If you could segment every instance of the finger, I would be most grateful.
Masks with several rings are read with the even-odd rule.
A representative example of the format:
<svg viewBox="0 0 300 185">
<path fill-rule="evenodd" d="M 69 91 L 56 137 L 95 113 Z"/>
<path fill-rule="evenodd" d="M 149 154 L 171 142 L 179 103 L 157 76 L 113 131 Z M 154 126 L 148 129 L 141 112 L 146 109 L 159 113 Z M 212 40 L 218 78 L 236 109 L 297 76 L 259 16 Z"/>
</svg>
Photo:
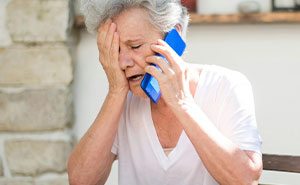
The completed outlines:
<svg viewBox="0 0 300 185">
<path fill-rule="evenodd" d="M 155 52 L 160 54 L 164 56 L 168 59 L 172 59 L 173 56 L 175 52 L 166 42 L 161 40 L 162 39 L 158 39 L 157 44 L 153 44 L 151 45 L 151 49 Z"/>
<path fill-rule="evenodd" d="M 151 47 L 155 52 L 159 53 L 164 56 L 168 61 L 170 64 L 174 69 L 176 71 L 180 70 L 180 63 L 181 59 L 179 55 L 164 41 L 160 39 L 158 39 L 158 44 L 156 45 L 152 45 Z"/>
<path fill-rule="evenodd" d="M 189 85 L 188 81 L 189 83 L 191 78 L 189 73 L 188 70 L 185 70 L 185 82 L 186 82 L 188 83 L 183 83 L 183 84 L 185 87 L 185 89 L 189 89 Z"/>
<path fill-rule="evenodd" d="M 100 24 L 99 28 L 98 29 L 98 33 L 101 29 L 102 28 L 106 25 L 111 23 L 113 21 L 111 19 L 107 19 L 104 23 Z"/>
<path fill-rule="evenodd" d="M 105 20 L 107 21 L 99 27 L 98 32 L 97 42 L 98 46 L 102 48 L 106 37 L 107 32 L 112 21 L 110 20 L 112 19 L 107 19 L 109 20 Z"/>
<path fill-rule="evenodd" d="M 119 68 L 119 62 L 118 64 L 119 59 L 118 61 L 119 57 L 119 36 L 117 32 L 114 32 L 113 37 L 112 45 L 111 50 L 110 54 L 111 52 L 112 61 L 114 66 Z"/>
<path fill-rule="evenodd" d="M 167 42 L 166 45 L 151 45 L 151 47 L 153 51 L 162 55 L 166 58 L 169 63 L 169 64 L 173 70 L 174 71 L 178 73 L 181 71 L 180 66 L 177 62 L 174 61 L 178 60 L 182 60 L 181 59 L 174 51 L 171 47 L 167 45 Z"/>
<path fill-rule="evenodd" d="M 164 75 L 154 66 L 150 65 L 145 67 L 145 72 L 148 73 L 154 77 L 159 83 L 164 77 Z"/>
<path fill-rule="evenodd" d="M 115 23 L 111 23 L 108 31 L 106 35 L 105 41 L 104 44 L 104 49 L 106 50 L 110 49 L 113 41 L 114 34 L 116 30 L 116 25 Z"/>
<path fill-rule="evenodd" d="M 162 72 L 167 74 L 171 72 L 171 68 L 167 62 L 166 63 L 165 59 L 159 56 L 151 56 L 146 58 L 146 62 L 150 64 L 154 64 L 158 66 L 162 71 Z"/>
</svg>

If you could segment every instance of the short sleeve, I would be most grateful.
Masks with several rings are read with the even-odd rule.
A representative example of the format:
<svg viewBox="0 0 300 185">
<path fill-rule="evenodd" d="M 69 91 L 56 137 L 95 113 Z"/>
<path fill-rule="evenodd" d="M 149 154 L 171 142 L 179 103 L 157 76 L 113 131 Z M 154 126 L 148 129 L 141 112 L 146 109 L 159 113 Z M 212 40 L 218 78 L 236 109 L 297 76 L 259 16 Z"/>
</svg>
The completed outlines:
<svg viewBox="0 0 300 185">
<path fill-rule="evenodd" d="M 118 132 L 115 137 L 114 142 L 112 146 L 111 152 L 116 155 L 118 155 Z"/>
<path fill-rule="evenodd" d="M 262 142 L 258 131 L 255 113 L 254 99 L 253 96 L 252 87 L 249 81 L 245 76 L 238 72 L 233 72 L 233 74 L 228 76 L 224 77 L 222 84 L 218 92 L 219 97 L 218 100 L 220 110 L 218 120 L 218 124 L 221 132 L 239 147 L 243 150 L 247 150 L 254 151 L 261 154 L 261 146 Z"/>
</svg>

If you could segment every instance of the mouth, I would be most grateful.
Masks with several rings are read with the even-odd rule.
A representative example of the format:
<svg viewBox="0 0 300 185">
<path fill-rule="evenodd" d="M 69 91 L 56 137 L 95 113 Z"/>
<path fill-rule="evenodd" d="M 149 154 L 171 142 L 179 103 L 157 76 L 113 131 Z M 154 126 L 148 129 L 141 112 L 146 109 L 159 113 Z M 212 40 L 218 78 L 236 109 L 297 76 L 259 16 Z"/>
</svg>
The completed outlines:
<svg viewBox="0 0 300 185">
<path fill-rule="evenodd" d="M 128 77 L 127 78 L 129 82 L 136 82 L 140 80 L 144 77 L 144 74 L 138 74 L 136 75 L 135 75 Z"/>
</svg>

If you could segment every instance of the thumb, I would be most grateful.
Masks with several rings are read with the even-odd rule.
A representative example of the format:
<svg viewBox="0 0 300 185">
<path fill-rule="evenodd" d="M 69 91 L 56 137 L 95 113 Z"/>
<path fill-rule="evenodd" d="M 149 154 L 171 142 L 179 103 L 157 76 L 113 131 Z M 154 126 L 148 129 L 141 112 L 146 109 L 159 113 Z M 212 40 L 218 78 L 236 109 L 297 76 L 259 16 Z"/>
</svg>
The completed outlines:
<svg viewBox="0 0 300 185">
<path fill-rule="evenodd" d="M 184 73 L 184 77 L 183 81 L 184 79 L 183 85 L 184 83 L 184 89 L 189 91 L 190 90 L 189 87 L 190 77 L 191 79 L 190 74 L 191 73 L 189 73 L 187 68 L 186 68 Z"/>
</svg>

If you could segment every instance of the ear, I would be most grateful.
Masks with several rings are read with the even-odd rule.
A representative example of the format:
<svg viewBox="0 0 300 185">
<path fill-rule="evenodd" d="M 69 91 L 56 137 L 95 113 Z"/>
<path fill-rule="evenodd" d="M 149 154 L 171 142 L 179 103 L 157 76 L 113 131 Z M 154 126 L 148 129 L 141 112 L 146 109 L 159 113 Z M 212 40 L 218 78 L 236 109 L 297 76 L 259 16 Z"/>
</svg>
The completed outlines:
<svg viewBox="0 0 300 185">
<path fill-rule="evenodd" d="M 179 34 L 181 36 L 182 36 L 181 29 L 179 25 L 177 24 L 175 27 L 175 28 Z"/>
</svg>

